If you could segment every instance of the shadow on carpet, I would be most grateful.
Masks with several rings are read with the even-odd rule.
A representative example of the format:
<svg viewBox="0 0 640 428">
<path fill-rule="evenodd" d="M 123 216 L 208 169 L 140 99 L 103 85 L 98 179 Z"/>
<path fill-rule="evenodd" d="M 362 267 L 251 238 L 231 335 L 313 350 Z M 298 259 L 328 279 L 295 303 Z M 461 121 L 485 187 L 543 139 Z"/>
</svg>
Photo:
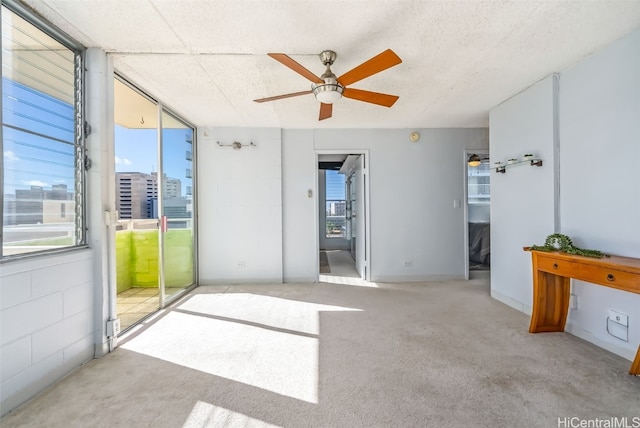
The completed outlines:
<svg viewBox="0 0 640 428">
<path fill-rule="evenodd" d="M 322 273 L 329 273 L 331 272 L 326 251 L 320 251 L 319 256 L 319 272 Z"/>
</svg>

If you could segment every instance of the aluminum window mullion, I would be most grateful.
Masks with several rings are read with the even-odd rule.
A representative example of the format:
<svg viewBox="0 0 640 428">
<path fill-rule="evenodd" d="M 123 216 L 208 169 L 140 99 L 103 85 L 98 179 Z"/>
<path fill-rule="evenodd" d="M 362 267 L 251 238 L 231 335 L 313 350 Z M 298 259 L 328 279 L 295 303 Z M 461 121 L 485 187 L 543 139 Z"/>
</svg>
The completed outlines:
<svg viewBox="0 0 640 428">
<path fill-rule="evenodd" d="M 84 90 L 83 55 L 80 53 L 76 53 L 74 70 L 75 78 L 75 132 L 76 136 L 75 141 L 75 216 L 76 233 L 75 241 L 75 245 L 80 245 L 86 243 L 86 226 L 85 221 L 86 215 L 85 198 L 86 190 L 85 181 L 87 162 L 87 153 L 85 141 L 84 116 L 84 105 L 83 98 Z"/>
<path fill-rule="evenodd" d="M 2 0 L 2 5 L 7 7 L 10 10 L 36 27 L 68 48 L 74 51 L 83 51 L 85 47 L 76 41 L 66 33 L 52 26 L 52 24 L 45 19 L 35 14 L 19 0 Z"/>
</svg>

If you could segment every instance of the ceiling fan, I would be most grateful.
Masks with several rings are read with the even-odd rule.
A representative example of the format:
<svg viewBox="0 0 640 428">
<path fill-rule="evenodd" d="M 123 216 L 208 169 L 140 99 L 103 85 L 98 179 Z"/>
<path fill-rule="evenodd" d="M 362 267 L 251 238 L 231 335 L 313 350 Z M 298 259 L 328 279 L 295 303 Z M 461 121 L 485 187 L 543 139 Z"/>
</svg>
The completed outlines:
<svg viewBox="0 0 640 428">
<path fill-rule="evenodd" d="M 320 104 L 319 121 L 332 117 L 332 105 L 342 97 L 389 107 L 395 103 L 399 97 L 394 95 L 349 88 L 347 86 L 401 63 L 402 61 L 390 48 L 338 77 L 329 69 L 336 59 L 337 55 L 334 51 L 328 50 L 324 51 L 319 55 L 322 62 L 326 67 L 326 71 L 319 77 L 285 54 L 279 53 L 269 53 L 268 55 L 312 82 L 311 90 L 286 94 L 253 100 L 259 103 L 303 95 L 313 93 Z"/>
</svg>

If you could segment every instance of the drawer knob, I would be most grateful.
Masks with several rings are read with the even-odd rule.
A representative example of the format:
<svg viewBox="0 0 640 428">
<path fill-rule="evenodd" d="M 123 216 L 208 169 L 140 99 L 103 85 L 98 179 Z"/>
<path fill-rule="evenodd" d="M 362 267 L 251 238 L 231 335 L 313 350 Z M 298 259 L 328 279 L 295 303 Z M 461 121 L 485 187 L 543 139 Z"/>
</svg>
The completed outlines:
<svg viewBox="0 0 640 428">
<path fill-rule="evenodd" d="M 556 263 L 553 264 L 553 269 L 557 269 L 558 268 L 558 264 Z"/>
<path fill-rule="evenodd" d="M 615 279 L 614 275 L 612 274 L 608 274 L 607 276 L 607 280 L 610 281 L 614 281 Z"/>
</svg>

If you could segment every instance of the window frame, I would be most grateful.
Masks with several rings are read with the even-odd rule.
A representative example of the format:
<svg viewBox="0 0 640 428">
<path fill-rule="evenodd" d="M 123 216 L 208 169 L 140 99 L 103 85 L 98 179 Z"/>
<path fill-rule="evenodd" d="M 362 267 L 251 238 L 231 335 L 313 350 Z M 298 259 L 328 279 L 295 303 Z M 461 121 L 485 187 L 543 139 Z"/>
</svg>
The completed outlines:
<svg viewBox="0 0 640 428">
<path fill-rule="evenodd" d="M 0 176 L 0 187 L 2 191 L 2 198 L 0 198 L 0 210 L 3 214 L 0 223 L 0 263 L 17 260 L 72 251 L 87 247 L 86 171 L 91 164 L 87 155 L 86 137 L 88 134 L 85 119 L 85 93 L 85 60 L 86 48 L 67 34 L 23 4 L 16 0 L 1 0 L 0 15 L 4 8 L 21 18 L 34 27 L 55 40 L 71 51 L 74 56 L 74 99 L 73 103 L 74 113 L 74 183 L 75 221 L 74 244 L 63 247 L 8 255 L 4 255 L 4 172 Z M 4 137 L 3 124 L 0 128 L 0 151 L 4 152 Z M 4 170 L 4 155 L 0 162 L 3 172 Z M 2 111 L 2 101 L 0 97 L 0 111 Z"/>
</svg>

